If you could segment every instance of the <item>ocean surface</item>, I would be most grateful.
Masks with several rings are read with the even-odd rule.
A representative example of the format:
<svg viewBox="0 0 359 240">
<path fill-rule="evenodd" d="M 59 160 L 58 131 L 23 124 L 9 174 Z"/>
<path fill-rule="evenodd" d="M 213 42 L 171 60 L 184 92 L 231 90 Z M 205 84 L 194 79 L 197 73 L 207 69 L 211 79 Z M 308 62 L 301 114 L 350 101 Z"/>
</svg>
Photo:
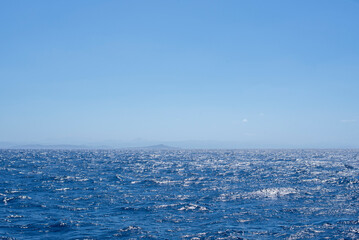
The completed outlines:
<svg viewBox="0 0 359 240">
<path fill-rule="evenodd" d="M 359 239 L 359 150 L 169 150 L 0 150 L 0 239 Z"/>
</svg>

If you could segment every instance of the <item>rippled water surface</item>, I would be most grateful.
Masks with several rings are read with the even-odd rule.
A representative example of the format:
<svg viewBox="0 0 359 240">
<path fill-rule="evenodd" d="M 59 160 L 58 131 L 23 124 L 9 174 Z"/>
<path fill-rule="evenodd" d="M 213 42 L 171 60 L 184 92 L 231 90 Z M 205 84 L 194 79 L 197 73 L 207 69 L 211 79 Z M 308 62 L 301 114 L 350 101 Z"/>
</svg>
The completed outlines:
<svg viewBox="0 0 359 240">
<path fill-rule="evenodd" d="M 148 151 L 103 150 L 79 151 L 57 150 L 0 150 L 0 239 L 203 239 L 359 239 L 359 150 L 354 150 L 202 150 Z"/>
</svg>

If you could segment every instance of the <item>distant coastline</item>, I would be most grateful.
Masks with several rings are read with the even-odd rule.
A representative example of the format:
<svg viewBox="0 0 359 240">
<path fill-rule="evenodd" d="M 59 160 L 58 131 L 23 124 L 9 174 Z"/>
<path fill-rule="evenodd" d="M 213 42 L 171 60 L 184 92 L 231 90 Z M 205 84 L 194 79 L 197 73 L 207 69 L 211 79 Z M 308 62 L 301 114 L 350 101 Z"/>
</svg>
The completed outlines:
<svg viewBox="0 0 359 240">
<path fill-rule="evenodd" d="M 140 149 L 161 150 L 171 150 L 180 149 L 180 148 L 162 144 L 153 145 L 136 147 L 118 147 L 103 145 L 89 146 L 91 145 L 83 145 L 61 144 L 56 145 L 34 144 L 26 144 L 22 145 L 14 144 L 0 144 L 0 149 L 39 149 L 37 150 L 44 149 L 53 149 L 58 150 L 62 149 L 67 150 L 95 149 Z"/>
</svg>

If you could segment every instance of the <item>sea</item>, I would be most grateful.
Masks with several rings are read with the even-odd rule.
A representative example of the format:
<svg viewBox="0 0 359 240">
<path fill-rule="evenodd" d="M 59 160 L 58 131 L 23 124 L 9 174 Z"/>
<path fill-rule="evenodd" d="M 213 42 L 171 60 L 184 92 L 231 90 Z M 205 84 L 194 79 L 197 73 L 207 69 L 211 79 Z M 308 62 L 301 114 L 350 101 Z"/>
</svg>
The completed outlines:
<svg viewBox="0 0 359 240">
<path fill-rule="evenodd" d="M 340 149 L 332 150 L 314 149 L 294 150 L 148 150 L 0 150 L 0 239 L 141 239 L 342 239 L 359 239 L 359 150 Z"/>
</svg>

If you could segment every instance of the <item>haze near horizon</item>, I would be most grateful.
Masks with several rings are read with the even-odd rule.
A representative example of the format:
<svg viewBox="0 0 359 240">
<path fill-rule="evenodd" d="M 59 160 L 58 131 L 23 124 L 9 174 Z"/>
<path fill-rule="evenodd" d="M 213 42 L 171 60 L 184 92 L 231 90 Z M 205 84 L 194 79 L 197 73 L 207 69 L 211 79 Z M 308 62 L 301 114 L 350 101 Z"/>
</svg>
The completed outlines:
<svg viewBox="0 0 359 240">
<path fill-rule="evenodd" d="M 347 0 L 289 1 L 126 1 L 38 1 L 4 1 L 0 3 L 0 84 L 0 142 L 55 144 L 81 144 L 114 142 L 129 143 L 181 143 L 225 147 L 298 147 L 359 148 L 359 98 L 357 92 L 359 88 L 359 2 Z"/>
</svg>

